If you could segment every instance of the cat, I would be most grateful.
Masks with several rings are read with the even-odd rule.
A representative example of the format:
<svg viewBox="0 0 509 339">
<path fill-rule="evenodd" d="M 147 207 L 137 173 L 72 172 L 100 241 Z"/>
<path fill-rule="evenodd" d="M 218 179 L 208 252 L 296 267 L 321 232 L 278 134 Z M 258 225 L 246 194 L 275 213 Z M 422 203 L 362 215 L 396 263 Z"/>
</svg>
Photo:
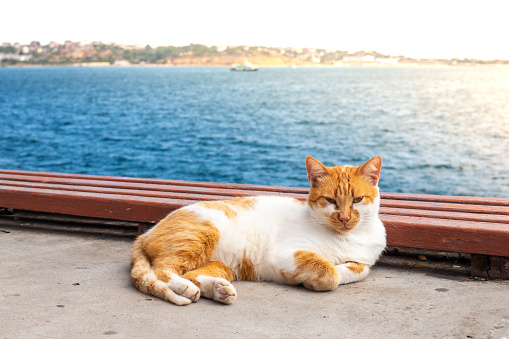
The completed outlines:
<svg viewBox="0 0 509 339">
<path fill-rule="evenodd" d="M 200 296 L 228 304 L 233 302 L 237 294 L 231 282 L 235 280 L 268 281 L 293 285 L 301 284 L 306 288 L 317 291 L 331 290 L 342 284 L 363 280 L 386 246 L 385 229 L 378 216 L 380 199 L 378 185 L 382 161 L 381 155 L 377 155 L 359 167 L 343 166 L 327 167 L 312 157 L 306 157 L 306 167 L 311 188 L 306 203 L 290 197 L 272 196 L 242 197 L 230 200 L 201 202 L 181 208 L 171 213 L 151 229 L 137 238 L 133 246 L 131 264 L 131 277 L 136 287 L 141 291 L 179 305 L 186 305 L 199 300 Z"/>
</svg>

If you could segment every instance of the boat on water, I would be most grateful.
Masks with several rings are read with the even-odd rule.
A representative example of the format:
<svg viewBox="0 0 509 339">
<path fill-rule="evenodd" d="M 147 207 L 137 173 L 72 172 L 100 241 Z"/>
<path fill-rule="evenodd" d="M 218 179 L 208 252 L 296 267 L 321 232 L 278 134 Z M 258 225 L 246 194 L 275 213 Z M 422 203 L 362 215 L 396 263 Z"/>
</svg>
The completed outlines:
<svg viewBox="0 0 509 339">
<path fill-rule="evenodd" d="M 246 61 L 246 62 L 242 64 L 233 64 L 231 67 L 231 71 L 258 71 L 259 67 L 250 63 Z"/>
</svg>

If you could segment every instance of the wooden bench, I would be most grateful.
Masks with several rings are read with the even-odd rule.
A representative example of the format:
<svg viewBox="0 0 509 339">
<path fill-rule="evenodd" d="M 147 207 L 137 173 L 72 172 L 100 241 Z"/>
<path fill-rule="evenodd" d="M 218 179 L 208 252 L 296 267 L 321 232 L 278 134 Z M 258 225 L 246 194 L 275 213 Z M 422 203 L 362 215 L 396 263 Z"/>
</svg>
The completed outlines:
<svg viewBox="0 0 509 339">
<path fill-rule="evenodd" d="M 240 196 L 265 195 L 283 195 L 306 200 L 308 188 L 218 183 L 87 175 L 10 170 L 0 170 L 0 208 L 14 209 L 74 216 L 108 219 L 114 228 L 115 220 L 133 222 L 140 234 L 175 209 L 198 201 L 228 199 Z M 386 228 L 388 245 L 424 249 L 470 253 L 472 276 L 509 279 L 509 199 L 441 196 L 435 195 L 391 193 L 381 193 L 381 203 L 380 216 Z"/>
</svg>

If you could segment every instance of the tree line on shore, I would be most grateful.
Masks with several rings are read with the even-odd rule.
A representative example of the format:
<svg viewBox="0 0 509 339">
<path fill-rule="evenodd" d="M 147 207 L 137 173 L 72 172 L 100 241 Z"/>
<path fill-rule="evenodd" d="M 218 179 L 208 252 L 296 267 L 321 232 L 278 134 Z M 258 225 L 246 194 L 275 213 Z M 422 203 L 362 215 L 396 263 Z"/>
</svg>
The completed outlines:
<svg viewBox="0 0 509 339">
<path fill-rule="evenodd" d="M 133 45 L 125 45 L 113 43 L 106 44 L 101 42 L 75 42 L 67 41 L 63 44 L 52 42 L 46 46 L 34 40 L 30 45 L 25 45 L 5 43 L 0 48 L 0 62 L 3 66 L 16 65 L 61 65 L 81 63 L 105 63 L 114 64 L 120 62 L 131 64 L 158 64 L 181 65 L 185 64 L 204 65 L 230 65 L 234 60 L 252 59 L 272 65 L 295 65 L 334 64 L 342 61 L 345 56 L 352 54 L 347 51 L 309 48 L 287 48 L 251 46 L 228 46 L 222 47 L 197 44 L 191 44 L 187 46 L 163 46 L 157 47 Z M 399 63 L 410 63 L 414 62 L 427 63 L 458 64 L 509 64 L 509 61 L 499 60 L 486 61 L 471 59 L 435 59 L 421 60 L 400 56 L 395 57 L 381 54 L 374 51 L 360 51 L 353 54 L 358 56 L 369 55 L 375 58 L 397 58 Z"/>
</svg>

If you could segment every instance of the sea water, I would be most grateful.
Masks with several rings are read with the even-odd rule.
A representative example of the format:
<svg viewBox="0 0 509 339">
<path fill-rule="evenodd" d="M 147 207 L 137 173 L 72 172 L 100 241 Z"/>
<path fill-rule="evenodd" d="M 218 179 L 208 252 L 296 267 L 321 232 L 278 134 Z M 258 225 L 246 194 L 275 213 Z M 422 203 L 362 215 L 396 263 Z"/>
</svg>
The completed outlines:
<svg viewBox="0 0 509 339">
<path fill-rule="evenodd" d="M 509 68 L 489 66 L 475 67 L 358 67 L 262 68 L 257 72 L 232 72 L 226 67 L 117 67 L 95 68 L 63 67 L 0 68 L 0 168 L 75 173 L 309 187 L 304 160 L 308 154 L 328 165 L 344 164 L 357 165 L 380 153 L 384 158 L 380 184 L 381 191 L 498 197 L 509 198 Z"/>
</svg>

